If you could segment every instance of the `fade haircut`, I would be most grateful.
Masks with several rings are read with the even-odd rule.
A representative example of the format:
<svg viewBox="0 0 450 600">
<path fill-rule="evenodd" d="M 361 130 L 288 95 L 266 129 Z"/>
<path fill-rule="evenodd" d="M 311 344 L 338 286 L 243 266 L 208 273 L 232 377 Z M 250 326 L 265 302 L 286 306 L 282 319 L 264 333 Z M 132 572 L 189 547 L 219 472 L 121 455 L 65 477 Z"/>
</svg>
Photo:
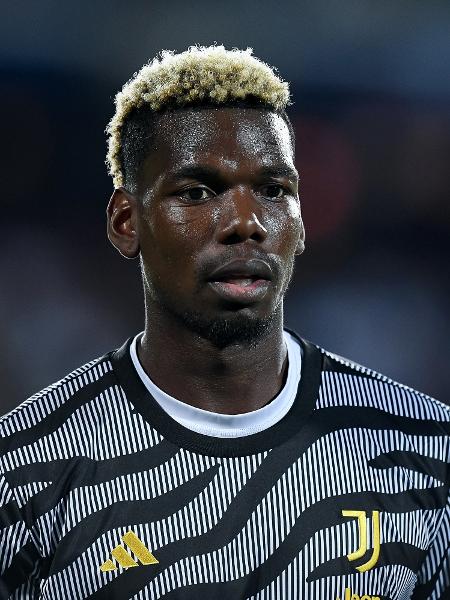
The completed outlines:
<svg viewBox="0 0 450 600">
<path fill-rule="evenodd" d="M 276 69 L 254 57 L 252 48 L 227 50 L 222 45 L 209 47 L 193 46 L 179 54 L 166 50 L 142 67 L 123 87 L 115 98 L 115 113 L 107 127 L 108 141 L 107 166 L 115 187 L 125 186 L 132 192 L 136 192 L 139 169 L 151 148 L 159 116 L 166 111 L 183 108 L 226 107 L 248 107 L 277 112 L 286 121 L 294 148 L 294 130 L 284 108 L 291 103 L 288 83 L 275 74 Z"/>
</svg>

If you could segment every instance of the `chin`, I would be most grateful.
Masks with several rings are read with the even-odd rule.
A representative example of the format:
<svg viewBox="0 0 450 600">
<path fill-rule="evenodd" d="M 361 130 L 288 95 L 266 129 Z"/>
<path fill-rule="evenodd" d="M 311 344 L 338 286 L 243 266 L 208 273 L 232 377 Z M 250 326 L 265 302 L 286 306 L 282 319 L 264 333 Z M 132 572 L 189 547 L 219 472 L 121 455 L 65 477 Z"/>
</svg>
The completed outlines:
<svg viewBox="0 0 450 600">
<path fill-rule="evenodd" d="M 214 316 L 206 316 L 205 314 L 194 312 L 186 312 L 181 317 L 184 324 L 193 332 L 212 343 L 215 347 L 222 348 L 234 345 L 252 346 L 257 344 L 260 340 L 270 334 L 279 319 L 279 311 L 275 311 L 265 316 L 258 315 L 249 309 L 242 309 L 234 312 L 227 311 L 227 313 Z"/>
</svg>

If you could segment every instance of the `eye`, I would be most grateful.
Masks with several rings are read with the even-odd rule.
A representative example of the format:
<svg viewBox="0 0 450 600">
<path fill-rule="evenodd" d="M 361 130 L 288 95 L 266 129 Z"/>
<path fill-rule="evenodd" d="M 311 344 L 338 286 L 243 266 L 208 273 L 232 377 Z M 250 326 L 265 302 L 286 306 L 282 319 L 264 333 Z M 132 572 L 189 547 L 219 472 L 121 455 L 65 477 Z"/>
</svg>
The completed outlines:
<svg viewBox="0 0 450 600">
<path fill-rule="evenodd" d="M 196 186 L 185 190 L 180 193 L 179 196 L 184 199 L 191 202 L 195 203 L 196 202 L 200 202 L 206 200 L 212 196 L 213 194 L 208 188 Z"/>
<path fill-rule="evenodd" d="M 285 188 L 278 184 L 270 184 L 263 187 L 262 190 L 264 196 L 270 199 L 275 200 L 281 199 L 286 192 Z"/>
</svg>

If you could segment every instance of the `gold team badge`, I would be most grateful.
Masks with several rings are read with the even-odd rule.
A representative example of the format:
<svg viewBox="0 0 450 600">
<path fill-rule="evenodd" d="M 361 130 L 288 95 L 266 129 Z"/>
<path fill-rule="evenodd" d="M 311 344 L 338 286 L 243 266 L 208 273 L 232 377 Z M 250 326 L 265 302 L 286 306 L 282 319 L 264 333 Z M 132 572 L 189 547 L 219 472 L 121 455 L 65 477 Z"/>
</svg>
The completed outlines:
<svg viewBox="0 0 450 600">
<path fill-rule="evenodd" d="M 123 535 L 121 539 L 125 544 L 134 554 L 139 561 L 143 565 L 157 564 L 159 562 L 150 551 L 137 536 L 134 532 L 130 531 Z M 121 545 L 117 545 L 111 552 L 112 557 L 116 560 L 118 564 L 124 568 L 136 567 L 140 564 L 135 561 L 131 554 Z M 106 572 L 116 570 L 117 566 L 111 559 L 107 559 L 100 567 L 101 571 Z"/>
<path fill-rule="evenodd" d="M 357 550 L 347 555 L 348 560 L 351 562 L 363 557 L 367 551 L 367 520 L 366 511 L 350 510 L 342 510 L 342 515 L 345 517 L 355 517 L 358 519 L 359 531 L 359 546 Z M 355 567 L 361 573 L 365 572 L 373 568 L 376 564 L 379 558 L 380 548 L 380 528 L 379 511 L 372 511 L 372 532 L 373 550 L 370 559 L 362 565 Z"/>
<path fill-rule="evenodd" d="M 368 549 L 367 540 L 367 516 L 366 511 L 352 510 L 342 510 L 342 515 L 345 517 L 358 519 L 359 537 L 359 547 L 354 551 L 347 555 L 348 560 L 352 562 L 361 558 L 365 555 Z M 378 561 L 380 552 L 380 526 L 379 511 L 372 511 L 371 524 L 372 537 L 373 547 L 372 554 L 368 561 L 359 566 L 354 567 L 361 573 L 366 572 L 374 567 Z M 344 596 L 342 600 L 380 600 L 380 597 L 367 594 L 362 595 L 352 592 L 351 588 L 346 588 Z M 341 600 L 338 596 L 335 600 Z"/>
</svg>

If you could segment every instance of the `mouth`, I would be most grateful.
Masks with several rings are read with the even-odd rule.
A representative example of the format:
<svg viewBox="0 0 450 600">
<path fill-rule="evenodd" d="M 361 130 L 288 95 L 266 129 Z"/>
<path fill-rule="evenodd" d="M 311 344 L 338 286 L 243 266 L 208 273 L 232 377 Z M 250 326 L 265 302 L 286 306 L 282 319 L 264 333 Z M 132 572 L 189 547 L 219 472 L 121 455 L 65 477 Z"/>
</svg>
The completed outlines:
<svg viewBox="0 0 450 600">
<path fill-rule="evenodd" d="M 255 303 L 262 300 L 266 294 L 270 285 L 270 281 L 258 279 L 258 280 L 246 282 L 250 280 L 218 281 L 209 282 L 210 287 L 223 299 L 232 302 L 237 302 L 243 304 Z"/>
<path fill-rule="evenodd" d="M 264 261 L 257 259 L 249 260 L 235 260 L 220 267 L 213 272 L 208 279 L 208 284 L 222 299 L 243 304 L 254 303 L 262 300 L 271 286 L 272 278 L 272 272 L 269 265 Z"/>
</svg>

